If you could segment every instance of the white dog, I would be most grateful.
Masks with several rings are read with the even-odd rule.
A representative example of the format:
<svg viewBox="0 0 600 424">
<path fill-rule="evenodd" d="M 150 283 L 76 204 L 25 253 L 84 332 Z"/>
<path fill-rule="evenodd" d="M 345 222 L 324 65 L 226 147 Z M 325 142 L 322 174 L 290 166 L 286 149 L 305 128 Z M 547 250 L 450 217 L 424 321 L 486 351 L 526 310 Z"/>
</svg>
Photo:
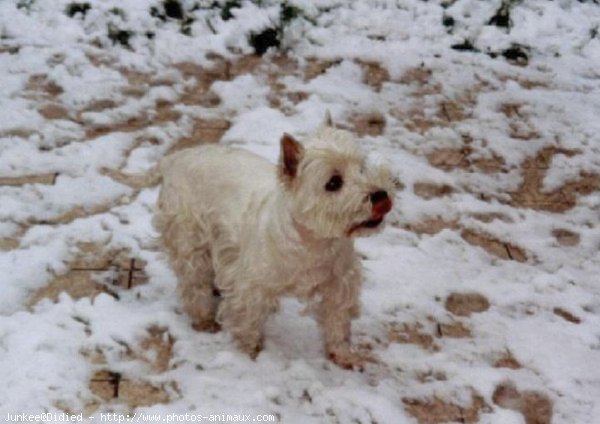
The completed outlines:
<svg viewBox="0 0 600 424">
<path fill-rule="evenodd" d="M 255 357 L 262 348 L 264 323 L 276 311 L 281 297 L 291 295 L 310 302 L 322 329 L 328 357 L 342 367 L 360 366 L 365 357 L 355 352 L 350 345 L 351 319 L 358 317 L 361 267 L 353 246 L 353 237 L 371 234 L 380 229 L 384 216 L 391 210 L 393 185 L 390 172 L 382 167 L 370 167 L 350 133 L 332 127 L 329 120 L 304 146 L 285 133 L 282 138 L 279 164 L 275 166 L 264 159 L 247 151 L 218 145 L 209 145 L 183 150 L 164 159 L 159 167 L 163 182 L 154 223 L 160 234 L 178 278 L 182 306 L 198 328 L 213 332 L 221 326 L 232 334 L 240 349 Z"/>
</svg>

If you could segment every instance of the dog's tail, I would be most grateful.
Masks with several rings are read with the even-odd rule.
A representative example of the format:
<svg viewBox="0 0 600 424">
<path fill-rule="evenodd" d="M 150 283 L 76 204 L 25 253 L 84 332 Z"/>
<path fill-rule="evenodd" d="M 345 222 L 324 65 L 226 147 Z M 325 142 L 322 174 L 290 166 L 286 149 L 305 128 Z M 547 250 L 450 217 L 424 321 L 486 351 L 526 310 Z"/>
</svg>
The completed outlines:
<svg viewBox="0 0 600 424">
<path fill-rule="evenodd" d="M 104 168 L 100 169 L 100 173 L 109 177 L 118 182 L 135 189 L 140 189 L 154 186 L 160 183 L 162 179 L 162 174 L 160 169 L 160 165 L 157 164 L 144 173 L 136 174 L 128 174 L 116 169 Z"/>
</svg>

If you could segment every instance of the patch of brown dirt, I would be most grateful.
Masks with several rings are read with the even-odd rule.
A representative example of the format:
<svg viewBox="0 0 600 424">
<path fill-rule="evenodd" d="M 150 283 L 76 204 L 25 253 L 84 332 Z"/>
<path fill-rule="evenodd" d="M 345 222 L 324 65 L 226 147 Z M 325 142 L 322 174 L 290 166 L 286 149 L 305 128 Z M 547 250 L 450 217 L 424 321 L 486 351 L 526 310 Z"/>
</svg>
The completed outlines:
<svg viewBox="0 0 600 424">
<path fill-rule="evenodd" d="M 0 237 L 0 251 L 8 251 L 17 249 L 19 247 L 21 238 L 28 228 L 26 227 L 21 227 L 10 235 L 6 237 Z"/>
<path fill-rule="evenodd" d="M 138 117 L 132 117 L 122 122 L 116 123 L 109 126 L 99 125 L 91 125 L 86 129 L 85 138 L 89 140 L 100 137 L 112 132 L 133 132 L 144 128 L 149 125 L 149 119 L 145 116 L 140 116 Z"/>
<path fill-rule="evenodd" d="M 165 385 L 156 385 L 140 380 L 121 380 L 119 389 L 118 400 L 123 402 L 131 408 L 154 405 L 160 403 L 168 403 L 170 398 Z"/>
<path fill-rule="evenodd" d="M 282 84 L 276 84 L 270 88 L 273 90 L 268 94 L 268 100 L 271 107 L 281 110 L 286 116 L 291 116 L 294 111 L 291 105 L 295 105 L 308 99 L 309 97 L 309 93 L 301 91 L 286 92 Z M 273 88 L 278 87 L 280 88 Z"/>
<path fill-rule="evenodd" d="M 351 119 L 353 126 L 354 131 L 361 137 L 366 135 L 373 136 L 377 136 L 382 135 L 385 129 L 386 123 L 385 117 L 379 113 L 368 113 L 366 114 L 360 114 L 354 115 Z"/>
<path fill-rule="evenodd" d="M 64 89 L 53 81 L 49 80 L 47 75 L 40 74 L 36 74 L 31 76 L 25 86 L 26 93 L 23 97 L 30 99 L 52 99 L 63 93 Z"/>
<path fill-rule="evenodd" d="M 397 323 L 392 324 L 388 329 L 388 340 L 393 343 L 415 344 L 423 348 L 423 349 L 436 351 L 440 348 L 436 345 L 435 345 L 433 336 L 429 334 L 422 332 L 423 325 L 417 322 L 412 324 L 406 323 L 399 324 Z"/>
<path fill-rule="evenodd" d="M 519 103 L 512 103 L 505 103 L 500 106 L 499 111 L 505 115 L 510 120 L 509 125 L 510 131 L 509 136 L 516 139 L 525 140 L 529 140 L 539 138 L 540 134 L 536 130 L 529 120 L 527 115 L 521 110 L 524 105 Z"/>
<path fill-rule="evenodd" d="M 126 404 L 131 409 L 144 406 L 149 406 L 161 403 L 168 403 L 170 398 L 167 388 L 168 384 L 155 385 L 143 380 L 134 380 L 123 377 L 120 373 L 105 371 L 99 371 L 94 374 L 90 381 L 89 386 L 92 393 L 98 398 L 98 402 L 88 406 L 87 410 L 93 411 L 99 407 L 101 403 L 110 402 L 118 402 Z"/>
<path fill-rule="evenodd" d="M 518 361 L 512 354 L 509 350 L 502 356 L 496 360 L 493 366 L 496 368 L 500 368 L 519 369 L 523 367 Z"/>
<path fill-rule="evenodd" d="M 185 105 L 200 106 L 211 108 L 216 107 L 222 102 L 219 96 L 211 90 L 204 90 L 199 87 L 194 87 L 196 88 L 186 90 L 180 98 L 178 102 Z"/>
<path fill-rule="evenodd" d="M 432 166 L 448 171 L 457 168 L 467 169 L 469 165 L 468 156 L 471 152 L 471 148 L 467 147 L 460 148 L 439 148 L 427 153 L 426 157 L 428 161 Z"/>
<path fill-rule="evenodd" d="M 131 69 L 121 67 L 121 68 L 116 69 L 127 79 L 129 87 L 130 86 L 136 87 L 144 85 L 150 85 L 154 77 L 154 74 L 143 72 L 136 71 Z"/>
<path fill-rule="evenodd" d="M 479 233 L 469 229 L 463 229 L 460 236 L 467 242 L 472 245 L 477 246 L 482 248 L 492 255 L 505 260 L 514 260 L 518 262 L 527 262 L 527 256 L 524 250 L 516 245 L 498 240 L 488 234 Z"/>
<path fill-rule="evenodd" d="M 419 67 L 417 68 L 412 68 L 407 71 L 400 77 L 399 82 L 402 84 L 413 84 L 424 85 L 428 84 L 431 80 L 432 73 L 431 69 L 423 67 Z"/>
<path fill-rule="evenodd" d="M 553 310 L 553 313 L 567 321 L 572 323 L 575 324 L 579 324 L 581 323 L 581 319 L 563 308 L 559 307 L 555 307 Z"/>
<path fill-rule="evenodd" d="M 469 116 L 464 106 L 454 101 L 450 100 L 445 100 L 440 103 L 439 108 L 438 116 L 440 117 L 448 123 L 462 121 L 468 118 Z"/>
<path fill-rule="evenodd" d="M 410 231 L 420 235 L 422 234 L 433 235 L 438 233 L 445 229 L 454 229 L 458 228 L 458 220 L 447 221 L 440 218 L 429 218 L 422 221 L 415 223 L 411 223 L 406 226 L 406 229 Z"/>
<path fill-rule="evenodd" d="M 505 103 L 501 105 L 500 106 L 499 111 L 509 118 L 513 118 L 517 117 L 518 118 L 522 117 L 520 110 L 523 105 L 518 103 Z"/>
<path fill-rule="evenodd" d="M 0 185 L 13 186 L 19 186 L 27 184 L 35 184 L 54 185 L 59 174 L 57 173 L 49 173 L 45 174 L 29 175 L 17 177 L 0 177 Z"/>
<path fill-rule="evenodd" d="M 567 183 L 559 189 L 565 197 L 568 203 L 575 206 L 578 195 L 587 195 L 600 190 L 600 175 L 596 174 L 587 174 L 585 173 L 580 175 L 580 178 L 576 181 Z"/>
<path fill-rule="evenodd" d="M 166 328 L 158 327 L 152 327 L 148 329 L 148 336 L 143 339 L 139 345 L 140 349 L 135 356 L 147 363 L 159 374 L 168 370 L 173 351 L 173 345 L 175 340 Z"/>
<path fill-rule="evenodd" d="M 469 158 L 470 165 L 472 170 L 476 170 L 485 174 L 490 174 L 502 172 L 505 168 L 505 160 L 501 157 L 494 154 L 491 158 Z"/>
<path fill-rule="evenodd" d="M 20 243 L 19 239 L 15 237 L 3 237 L 1 238 L 0 239 L 0 251 L 8 251 L 12 250 L 17 249 Z"/>
<path fill-rule="evenodd" d="M 114 132 L 135 132 L 150 126 L 160 125 L 164 123 L 177 121 L 181 115 L 180 113 L 172 109 L 172 105 L 168 103 L 158 103 L 156 106 L 155 112 L 147 113 L 141 116 L 131 117 L 124 121 L 112 124 L 110 126 L 100 125 L 93 125 L 88 127 L 85 135 L 87 139 L 92 139 Z"/>
<path fill-rule="evenodd" d="M 421 108 L 417 107 L 414 107 L 406 112 L 398 110 L 391 110 L 390 113 L 393 117 L 402 122 L 405 128 L 412 132 L 423 134 L 427 131 L 435 126 L 440 125 L 437 119 L 426 116 Z"/>
<path fill-rule="evenodd" d="M 534 79 L 532 78 L 513 75 L 497 75 L 498 80 L 503 82 L 510 81 L 514 81 L 518 83 L 521 87 L 528 90 L 538 88 L 548 88 L 550 87 L 548 82 L 540 79 Z"/>
<path fill-rule="evenodd" d="M 223 135 L 230 127 L 230 122 L 224 119 L 214 119 L 210 120 L 204 119 L 199 119 L 194 122 L 194 125 L 191 134 L 181 139 L 169 149 L 168 154 L 185 148 L 198 146 L 203 144 L 218 143 Z"/>
<path fill-rule="evenodd" d="M 226 63 L 226 75 L 228 80 L 229 80 L 241 75 L 254 73 L 264 62 L 262 57 L 254 55 L 246 55 L 239 58 L 233 61 Z"/>
<path fill-rule="evenodd" d="M 93 243 L 78 243 L 79 252 L 69 264 L 69 271 L 65 274 L 58 276 L 47 285 L 36 290 L 27 301 L 27 306 L 32 307 L 43 299 L 49 299 L 56 303 L 60 294 L 64 292 L 74 299 L 88 297 L 92 299 L 102 293 L 117 297 L 113 287 L 128 289 L 147 282 L 147 276 L 144 271 L 145 261 L 129 257 L 127 250 L 108 250 L 103 246 Z M 101 272 L 110 272 L 113 277 L 111 281 L 101 282 L 99 277 Z"/>
<path fill-rule="evenodd" d="M 72 269 L 77 269 L 76 266 L 86 269 L 86 263 L 88 269 L 101 264 L 95 261 L 103 260 L 107 269 L 113 269 L 117 274 L 117 278 L 112 281 L 113 285 L 128 289 L 146 283 L 148 279 L 144 269 L 147 264 L 144 260 L 131 256 L 130 252 L 126 249 L 112 249 L 108 250 L 103 246 L 91 243 L 88 243 L 87 251 L 82 242 L 78 245 L 81 252 L 85 252 L 70 264 Z M 102 270 L 105 268 L 96 268 Z M 93 262 L 89 262 L 91 258 Z"/>
<path fill-rule="evenodd" d="M 552 231 L 552 234 L 556 239 L 559 245 L 567 247 L 570 247 L 578 245 L 580 241 L 580 234 L 576 233 L 569 230 L 559 228 Z"/>
<path fill-rule="evenodd" d="M 384 82 L 390 81 L 390 75 L 387 69 L 379 63 L 375 62 L 360 61 L 356 61 L 361 67 L 363 71 L 363 82 L 373 88 L 378 92 L 380 91 L 382 86 Z"/>
<path fill-rule="evenodd" d="M 69 113 L 67 109 L 60 104 L 52 103 L 48 103 L 37 110 L 45 119 L 51 120 L 64 119 L 69 119 Z"/>
<path fill-rule="evenodd" d="M 104 401 L 108 401 L 118 396 L 118 390 L 117 386 L 122 376 L 118 373 L 114 373 L 106 371 L 97 371 L 92 377 L 90 381 L 90 391 Z"/>
<path fill-rule="evenodd" d="M 460 338 L 466 338 L 471 337 L 471 330 L 463 323 L 459 321 L 454 321 L 450 323 L 437 323 L 437 330 L 439 337 Z"/>
<path fill-rule="evenodd" d="M 473 392 L 470 405 L 464 406 L 445 401 L 437 397 L 421 399 L 415 398 L 403 398 L 402 400 L 408 413 L 414 417 L 421 424 L 435 424 L 452 422 L 471 423 L 479 423 L 480 413 L 490 412 L 490 408 L 485 402 L 482 396 Z"/>
<path fill-rule="evenodd" d="M 101 365 L 103 366 L 107 364 L 106 357 L 100 348 L 96 347 L 95 349 L 82 349 L 80 352 L 81 355 L 93 365 Z"/>
<path fill-rule="evenodd" d="M 130 256 L 130 252 L 125 249 L 107 249 L 105 246 L 94 243 L 78 243 L 79 252 L 73 261 L 69 263 L 71 271 L 113 271 L 114 277 L 111 283 L 114 286 L 127 289 L 146 283 L 148 278 L 144 270 L 146 262 L 141 259 Z"/>
<path fill-rule="evenodd" d="M 106 293 L 114 296 L 115 294 L 109 290 L 107 286 L 97 282 L 93 278 L 93 271 L 88 271 L 77 270 L 68 272 L 56 278 L 47 285 L 35 291 L 30 297 L 27 302 L 29 309 L 43 299 L 49 299 L 55 303 L 58 299 L 59 295 L 64 292 L 74 299 L 78 299 L 86 297 L 93 299 L 101 293 Z"/>
<path fill-rule="evenodd" d="M 7 130 L 0 132 L 0 137 L 7 138 L 13 137 L 18 138 L 27 138 L 34 134 L 36 132 L 35 131 L 31 129 L 21 128 L 12 128 L 14 129 Z"/>
<path fill-rule="evenodd" d="M 249 74 L 264 76 L 271 88 L 269 99 L 272 107 L 282 108 L 281 100 L 286 97 L 294 104 L 307 97 L 306 93 L 285 93 L 285 85 L 279 82 L 279 78 L 284 75 L 299 73 L 298 60 L 283 54 L 273 56 L 267 61 L 260 57 L 253 55 L 242 56 L 234 60 L 229 60 L 219 55 L 212 55 L 211 59 L 213 63 L 209 68 L 188 62 L 179 63 L 174 66 L 186 77 L 194 77 L 198 83 L 192 88 L 187 90 L 178 102 L 193 105 L 201 105 L 205 107 L 217 107 L 221 100 L 210 88 L 215 81 L 224 80 L 230 80 L 240 75 Z"/>
<path fill-rule="evenodd" d="M 553 405 L 550 399 L 545 394 L 535 391 L 529 391 L 519 392 L 512 382 L 506 382 L 497 386 L 492 397 L 494 403 L 500 407 L 513 410 L 522 414 L 526 424 L 551 424 L 553 413 Z"/>
<path fill-rule="evenodd" d="M 341 60 L 326 60 L 315 58 L 308 58 L 305 65 L 304 72 L 304 78 L 305 82 L 309 81 L 323 74 L 331 67 L 341 63 Z"/>
<path fill-rule="evenodd" d="M 84 107 L 80 112 L 98 112 L 110 109 L 116 108 L 118 105 L 114 100 L 110 99 L 99 99 L 91 102 Z"/>
<path fill-rule="evenodd" d="M 445 304 L 445 308 L 454 315 L 467 317 L 474 313 L 480 313 L 489 309 L 490 303 L 486 297 L 478 293 L 452 293 L 447 298 Z"/>
<path fill-rule="evenodd" d="M 449 195 L 453 193 L 455 189 L 451 186 L 446 184 L 440 184 L 424 182 L 416 182 L 413 186 L 413 190 L 416 195 L 422 198 L 427 199 L 431 199 L 437 197 L 441 197 Z"/>
<path fill-rule="evenodd" d="M 306 92 L 299 91 L 297 92 L 289 92 L 285 93 L 285 95 L 289 101 L 290 101 L 294 104 L 297 104 L 308 99 L 310 95 Z"/>
<path fill-rule="evenodd" d="M 492 212 L 488 212 L 486 213 L 474 213 L 470 216 L 482 222 L 489 223 L 493 222 L 495 220 L 499 220 L 508 223 L 512 223 L 513 221 L 511 217 L 502 213 Z"/>
<path fill-rule="evenodd" d="M 178 101 L 186 105 L 198 105 L 206 107 L 215 107 L 219 105 L 221 100 L 217 94 L 210 90 L 212 83 L 218 80 L 224 80 L 228 79 L 228 71 L 226 62 L 221 60 L 212 67 L 206 68 L 193 63 L 187 62 L 176 64 L 175 66 L 184 76 L 184 78 L 195 78 L 196 84 L 192 87 L 187 89 Z"/>
<path fill-rule="evenodd" d="M 69 264 L 70 268 L 76 270 L 106 270 L 116 261 L 123 261 L 128 259 L 128 252 L 124 249 L 108 249 L 102 244 L 91 242 L 80 242 L 76 244 L 77 252 L 74 259 Z"/>
<path fill-rule="evenodd" d="M 452 127 L 456 124 L 471 117 L 473 108 L 477 100 L 477 95 L 482 89 L 482 84 L 478 83 L 472 87 L 464 90 L 460 95 L 440 101 L 436 112 L 426 114 L 426 110 L 430 109 L 429 102 L 424 101 L 426 97 L 439 96 L 441 89 L 440 83 L 430 81 L 432 73 L 429 69 L 421 68 L 416 68 L 408 71 L 400 78 L 400 83 L 410 86 L 411 107 L 407 110 L 391 110 L 390 114 L 401 122 L 410 131 L 423 134 L 433 127 Z"/>
<path fill-rule="evenodd" d="M 298 73 L 301 71 L 299 61 L 295 58 L 289 56 L 285 54 L 277 54 L 270 57 L 270 64 L 274 66 L 276 70 L 279 75 L 288 75 Z"/>
<path fill-rule="evenodd" d="M 219 58 L 215 58 L 211 67 L 205 67 L 192 62 L 182 62 L 174 64 L 173 67 L 180 71 L 183 75 L 184 78 L 195 78 L 199 87 L 208 88 L 214 81 L 227 79 L 227 72 L 225 60 L 219 56 Z"/>
<path fill-rule="evenodd" d="M 34 225 L 62 225 L 70 223 L 77 219 L 108 212 L 120 201 L 115 202 L 106 204 L 95 205 L 90 207 L 77 206 L 53 218 L 41 220 L 35 218 L 31 218 L 28 223 Z"/>
<path fill-rule="evenodd" d="M 262 57 L 254 55 L 249 55 L 241 56 L 233 60 L 229 60 L 218 54 L 212 54 L 209 58 L 212 62 L 211 66 L 204 66 L 191 62 L 183 62 L 175 64 L 174 67 L 180 71 L 185 78 L 195 78 L 197 81 L 197 87 L 207 89 L 216 81 L 230 80 L 240 75 L 255 73 L 260 66 L 265 63 Z M 283 58 L 279 57 L 273 59 L 271 63 L 284 67 L 287 63 Z"/>
<path fill-rule="evenodd" d="M 87 405 L 85 409 L 91 413 L 97 409 L 102 404 L 108 402 L 115 402 L 124 403 L 130 408 L 153 405 L 159 403 L 168 403 L 170 399 L 169 392 L 177 392 L 177 386 L 173 383 L 154 384 L 138 378 L 130 379 L 117 372 L 106 369 L 106 357 L 100 348 L 80 352 L 86 359 L 101 369 L 94 374 L 90 380 L 89 385 L 91 391 L 98 399 Z M 143 361 L 149 364 L 154 372 L 162 373 L 168 370 L 172 354 L 172 348 L 175 340 L 169 333 L 167 329 L 160 327 L 152 327 L 148 329 L 147 337 L 143 338 L 139 345 L 133 349 L 126 345 L 125 359 L 134 359 Z"/>
<path fill-rule="evenodd" d="M 501 172 L 504 168 L 505 162 L 501 156 L 494 155 L 490 158 L 481 158 L 473 157 L 473 150 L 469 145 L 457 148 L 440 148 L 432 150 L 425 155 L 429 163 L 433 166 L 446 171 L 450 171 L 456 169 L 468 170 L 482 172 L 488 174 Z"/>
<path fill-rule="evenodd" d="M 542 191 L 543 187 L 543 181 L 546 171 L 550 165 L 554 155 L 559 154 L 570 156 L 580 153 L 578 151 L 551 147 L 546 147 L 537 152 L 535 156 L 526 159 L 522 164 L 522 182 L 517 190 L 509 193 L 511 197 L 511 206 L 520 207 L 557 213 L 561 213 L 573 208 L 576 204 L 578 195 L 587 195 L 600 189 L 600 174 L 581 174 L 578 180 L 567 183 L 551 192 Z"/>
</svg>

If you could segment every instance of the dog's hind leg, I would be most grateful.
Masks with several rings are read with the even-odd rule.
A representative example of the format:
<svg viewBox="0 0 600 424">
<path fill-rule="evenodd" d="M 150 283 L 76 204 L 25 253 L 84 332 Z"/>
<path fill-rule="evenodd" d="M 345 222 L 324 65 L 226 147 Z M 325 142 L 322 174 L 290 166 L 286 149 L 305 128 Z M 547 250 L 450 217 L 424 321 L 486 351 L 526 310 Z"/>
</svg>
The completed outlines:
<svg viewBox="0 0 600 424">
<path fill-rule="evenodd" d="M 167 216 L 159 212 L 155 219 L 155 225 L 161 234 L 163 244 L 168 254 L 171 265 L 178 278 L 178 291 L 182 308 L 190 317 L 194 328 L 201 331 L 215 332 L 220 329 L 215 319 L 219 298 L 214 288 L 215 273 L 207 239 L 203 235 L 202 228 L 196 223 L 179 215 L 170 214 Z"/>
<path fill-rule="evenodd" d="M 182 308 L 191 318 L 193 327 L 197 330 L 202 331 L 214 332 L 218 331 L 220 327 L 215 320 L 219 299 L 218 295 L 214 287 L 214 273 L 212 269 L 212 262 L 208 250 L 194 252 L 187 264 L 175 267 L 180 269 L 178 291 Z"/>
</svg>

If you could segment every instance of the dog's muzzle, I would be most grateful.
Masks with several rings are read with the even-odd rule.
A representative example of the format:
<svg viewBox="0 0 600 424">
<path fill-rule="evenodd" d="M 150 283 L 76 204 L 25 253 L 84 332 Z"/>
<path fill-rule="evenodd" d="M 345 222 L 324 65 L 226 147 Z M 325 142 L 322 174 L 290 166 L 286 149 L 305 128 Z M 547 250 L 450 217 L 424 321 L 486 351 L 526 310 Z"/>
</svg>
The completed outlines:
<svg viewBox="0 0 600 424">
<path fill-rule="evenodd" d="M 380 190 L 370 194 L 369 197 L 372 207 L 372 215 L 370 219 L 361 222 L 355 225 L 348 231 L 348 235 L 350 235 L 356 230 L 362 228 L 370 228 L 370 229 L 378 227 L 382 222 L 386 214 L 391 210 L 393 205 L 386 191 Z"/>
</svg>

